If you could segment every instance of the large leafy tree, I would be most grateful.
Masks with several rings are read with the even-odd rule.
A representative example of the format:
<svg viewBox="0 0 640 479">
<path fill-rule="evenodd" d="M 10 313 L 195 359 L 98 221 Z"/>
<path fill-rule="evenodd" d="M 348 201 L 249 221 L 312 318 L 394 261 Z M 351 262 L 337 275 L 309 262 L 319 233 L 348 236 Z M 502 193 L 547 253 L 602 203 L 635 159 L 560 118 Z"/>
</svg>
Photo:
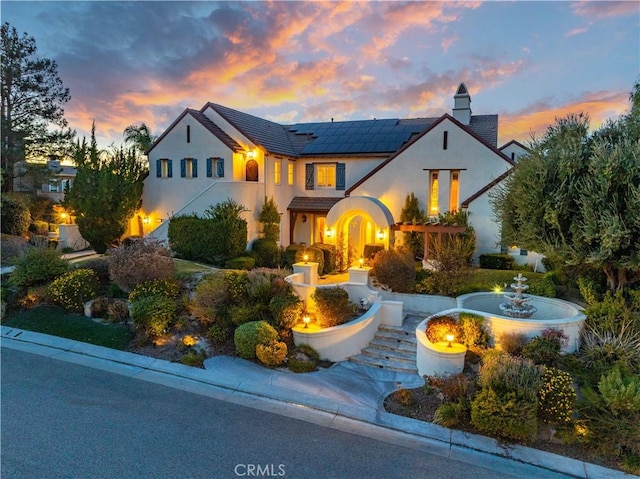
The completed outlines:
<svg viewBox="0 0 640 479">
<path fill-rule="evenodd" d="M 589 133 L 589 119 L 584 115 L 570 115 L 555 122 L 540 139 L 534 139 L 526 156 L 521 158 L 511 174 L 493 197 L 493 206 L 497 217 L 502 223 L 503 242 L 519 244 L 526 248 L 556 257 L 563 257 L 568 264 L 590 264 L 602 269 L 607 276 L 610 289 L 620 290 L 640 278 L 640 83 L 637 82 L 631 95 L 632 107 L 628 114 L 608 123 L 593 133 Z"/>
<path fill-rule="evenodd" d="M 77 168 L 77 174 L 72 186 L 65 196 L 65 205 L 73 211 L 80 233 L 97 253 L 104 253 L 108 247 L 116 244 L 126 231 L 128 221 L 139 208 L 143 189 L 143 181 L 148 173 L 146 167 L 140 162 L 134 149 L 115 148 L 108 152 L 98 151 L 95 135 L 95 124 L 92 128 L 90 146 L 85 140 L 77 145 L 74 157 Z"/>
<path fill-rule="evenodd" d="M 3 191 L 9 191 L 13 188 L 14 168 L 16 162 L 27 160 L 36 160 L 53 156 L 59 157 L 64 156 L 74 133 L 67 128 L 63 107 L 70 99 L 69 89 L 64 87 L 58 75 L 56 61 L 36 57 L 37 49 L 35 39 L 24 33 L 21 37 L 14 27 L 5 22 L 0 29 L 1 71 L 1 162 L 4 178 Z"/>
</svg>

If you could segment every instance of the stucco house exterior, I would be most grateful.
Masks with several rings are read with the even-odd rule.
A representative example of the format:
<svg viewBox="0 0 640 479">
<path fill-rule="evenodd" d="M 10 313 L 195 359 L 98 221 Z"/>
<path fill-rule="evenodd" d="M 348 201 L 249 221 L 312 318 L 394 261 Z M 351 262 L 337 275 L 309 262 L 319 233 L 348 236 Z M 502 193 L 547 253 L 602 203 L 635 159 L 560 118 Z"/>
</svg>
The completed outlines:
<svg viewBox="0 0 640 479">
<path fill-rule="evenodd" d="M 350 243 L 359 255 L 366 245 L 374 243 L 388 248 L 401 242 L 403 238 L 391 227 L 398 222 L 406 196 L 413 192 L 430 216 L 453 210 L 466 210 L 477 235 L 477 255 L 484 252 L 499 252 L 499 226 L 495 221 L 489 201 L 489 193 L 509 172 L 525 148 L 515 141 L 498 148 L 498 115 L 472 115 L 470 93 L 462 82 L 455 91 L 453 111 L 436 118 L 382 119 L 304 123 L 283 125 L 214 103 L 207 103 L 199 110 L 185 109 L 148 150 L 150 174 L 145 182 L 141 213 L 144 234 L 162 240 L 167 240 L 168 221 L 172 215 L 201 214 L 211 205 L 231 197 L 249 210 L 242 217 L 247 220 L 249 243 L 259 236 L 258 215 L 266 197 L 273 197 L 282 213 L 280 245 L 286 246 L 292 243 L 336 243 L 338 236 Z"/>
</svg>

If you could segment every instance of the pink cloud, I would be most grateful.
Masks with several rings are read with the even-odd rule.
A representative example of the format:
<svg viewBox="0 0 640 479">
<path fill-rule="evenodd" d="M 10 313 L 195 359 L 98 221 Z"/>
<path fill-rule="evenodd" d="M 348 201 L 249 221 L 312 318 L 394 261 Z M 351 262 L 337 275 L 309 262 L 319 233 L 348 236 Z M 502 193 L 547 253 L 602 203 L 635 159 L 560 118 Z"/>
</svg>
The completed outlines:
<svg viewBox="0 0 640 479">
<path fill-rule="evenodd" d="M 575 28 L 569 31 L 563 36 L 568 37 L 569 37 L 577 35 L 584 33 L 588 31 L 589 27 L 584 27 L 580 28 Z"/>
<path fill-rule="evenodd" d="M 579 16 L 587 17 L 591 19 L 598 19 L 617 16 L 635 15 L 637 16 L 640 12 L 640 7 L 637 1 L 580 1 L 572 3 L 572 9 L 575 14 Z"/>
<path fill-rule="evenodd" d="M 555 106 L 550 105 L 548 101 L 541 101 L 517 112 L 500 115 L 499 143 L 503 144 L 512 139 L 523 141 L 530 140 L 532 136 L 539 136 L 543 134 L 548 126 L 554 123 L 557 118 L 561 118 L 571 113 L 587 113 L 591 120 L 591 127 L 595 129 L 602 125 L 606 120 L 618 117 L 629 110 L 629 93 L 625 91 L 598 91 L 596 92 L 587 92 L 580 98 Z"/>
</svg>

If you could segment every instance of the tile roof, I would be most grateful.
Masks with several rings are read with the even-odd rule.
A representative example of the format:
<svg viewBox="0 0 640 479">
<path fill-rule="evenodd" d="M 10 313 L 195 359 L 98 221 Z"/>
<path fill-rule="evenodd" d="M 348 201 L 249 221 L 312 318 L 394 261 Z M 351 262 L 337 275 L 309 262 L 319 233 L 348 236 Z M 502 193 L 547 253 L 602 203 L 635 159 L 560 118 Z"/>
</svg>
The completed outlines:
<svg viewBox="0 0 640 479">
<path fill-rule="evenodd" d="M 235 152 L 239 152 L 245 149 L 240 145 L 232 138 L 219 127 L 210 119 L 202 113 L 196 110 L 189 109 L 188 112 L 198 121 L 206 128 L 217 137 L 230 148 Z"/>
<path fill-rule="evenodd" d="M 212 108 L 245 136 L 269 153 L 297 157 L 327 155 L 387 154 L 395 152 L 433 125 L 439 118 L 382 119 L 329 122 L 300 123 L 289 125 L 283 125 L 214 103 L 208 103 L 200 110 L 201 114 L 208 108 Z M 494 148 L 497 144 L 498 115 L 473 115 L 468 129 L 485 143 Z"/>
<path fill-rule="evenodd" d="M 304 212 L 327 212 L 338 202 L 344 198 L 342 197 L 294 197 L 288 206 L 286 210 Z"/>
</svg>

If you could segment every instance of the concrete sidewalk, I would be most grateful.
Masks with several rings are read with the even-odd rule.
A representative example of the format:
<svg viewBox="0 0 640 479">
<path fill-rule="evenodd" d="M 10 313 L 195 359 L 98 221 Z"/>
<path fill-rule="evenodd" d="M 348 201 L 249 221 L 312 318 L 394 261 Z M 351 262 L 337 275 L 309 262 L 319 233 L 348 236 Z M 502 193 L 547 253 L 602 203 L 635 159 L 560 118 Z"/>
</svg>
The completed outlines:
<svg viewBox="0 0 640 479">
<path fill-rule="evenodd" d="M 411 448 L 511 474 L 517 477 L 548 478 L 571 477 L 601 479 L 631 478 L 636 477 L 600 466 L 521 446 L 500 444 L 494 439 L 450 429 L 384 412 L 382 402 L 386 395 L 397 388 L 397 382 L 408 388 L 417 387 L 423 382 L 418 375 L 385 372 L 365 366 L 348 363 L 339 363 L 328 369 L 306 374 L 297 374 L 264 368 L 254 363 L 233 357 L 220 356 L 207 359 L 203 369 L 33 332 L 0 326 L 0 346 L 99 369 L 234 403 Z"/>
</svg>

